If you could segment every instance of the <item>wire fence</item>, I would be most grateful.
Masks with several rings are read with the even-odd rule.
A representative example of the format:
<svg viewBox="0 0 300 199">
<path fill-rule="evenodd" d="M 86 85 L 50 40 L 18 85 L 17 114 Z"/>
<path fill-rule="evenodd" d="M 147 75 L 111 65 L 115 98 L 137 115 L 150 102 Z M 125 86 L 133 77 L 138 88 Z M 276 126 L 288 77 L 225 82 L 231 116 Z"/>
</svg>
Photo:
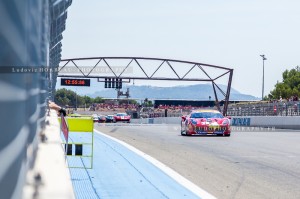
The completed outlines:
<svg viewBox="0 0 300 199">
<path fill-rule="evenodd" d="M 300 102 L 298 101 L 288 101 L 286 102 L 263 102 L 257 103 L 237 104 L 233 104 L 229 105 L 227 113 L 227 115 L 232 116 L 299 116 L 300 114 Z"/>
<path fill-rule="evenodd" d="M 231 104 L 228 106 L 227 115 L 230 116 L 300 116 L 300 101 L 284 101 L 282 102 L 252 102 L 241 104 Z M 189 113 L 197 108 L 191 108 L 189 109 L 172 110 L 168 109 L 150 109 L 139 113 L 139 118 L 146 118 L 167 117 L 178 117 L 189 114 Z M 205 109 L 207 108 L 212 109 L 216 109 L 216 107 L 203 107 L 200 109 Z M 220 108 L 223 109 L 223 107 Z"/>
<path fill-rule="evenodd" d="M 240 104 L 230 104 L 227 111 L 228 116 L 300 116 L 300 101 L 287 101 L 285 102 L 260 102 Z M 168 117 L 178 117 L 189 114 L 192 111 L 199 108 L 191 108 L 189 109 L 172 110 L 168 109 L 166 113 L 165 110 L 154 110 L 142 112 L 139 115 L 143 118 Z M 216 109 L 216 107 L 202 107 L 199 109 Z M 221 106 L 221 111 L 223 108 Z"/>
</svg>

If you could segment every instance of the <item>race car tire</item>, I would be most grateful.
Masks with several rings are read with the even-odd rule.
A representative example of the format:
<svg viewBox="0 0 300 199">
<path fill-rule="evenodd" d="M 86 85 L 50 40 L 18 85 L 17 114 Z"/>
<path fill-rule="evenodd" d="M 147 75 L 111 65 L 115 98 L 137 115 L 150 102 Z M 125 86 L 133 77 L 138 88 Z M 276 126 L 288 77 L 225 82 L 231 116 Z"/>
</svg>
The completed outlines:
<svg viewBox="0 0 300 199">
<path fill-rule="evenodd" d="M 181 123 L 181 134 L 182 136 L 186 136 L 187 135 L 186 132 L 186 128 L 184 128 L 182 122 Z"/>
</svg>

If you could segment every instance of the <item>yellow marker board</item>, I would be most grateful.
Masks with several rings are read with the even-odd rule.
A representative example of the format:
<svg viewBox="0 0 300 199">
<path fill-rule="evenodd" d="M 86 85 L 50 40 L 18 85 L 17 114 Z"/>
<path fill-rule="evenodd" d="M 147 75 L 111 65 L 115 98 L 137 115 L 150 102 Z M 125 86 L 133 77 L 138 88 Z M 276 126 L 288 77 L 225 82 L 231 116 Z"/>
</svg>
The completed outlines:
<svg viewBox="0 0 300 199">
<path fill-rule="evenodd" d="M 94 123 L 92 117 L 81 117 L 77 118 L 73 117 L 68 117 L 66 118 L 69 126 L 69 131 L 72 132 L 93 132 Z"/>
<path fill-rule="evenodd" d="M 86 116 L 88 117 L 65 117 L 67 121 L 69 129 L 69 132 L 93 132 L 94 123 L 92 117 Z M 60 117 L 59 120 L 60 122 Z"/>
<path fill-rule="evenodd" d="M 75 137 L 79 135 L 82 133 L 86 134 L 87 133 L 91 133 L 91 142 L 80 142 L 80 140 L 73 142 L 72 138 L 66 143 L 61 143 L 64 147 L 68 146 L 67 150 L 68 149 L 70 149 L 70 154 L 66 153 L 69 168 L 79 168 L 92 169 L 93 165 L 93 132 L 94 124 L 93 117 L 89 116 L 73 116 L 69 117 L 65 117 L 68 126 L 70 138 L 74 135 Z M 84 162 L 83 166 L 75 166 L 77 162 L 75 158 L 77 157 L 81 158 L 81 164 L 84 158 L 90 159 L 90 166 L 87 166 Z M 75 154 L 78 152 L 76 148 L 81 148 L 80 154 Z M 82 151 L 90 151 L 90 153 L 86 154 L 82 154 Z M 59 116 L 59 122 L 61 122 L 61 118 Z"/>
</svg>

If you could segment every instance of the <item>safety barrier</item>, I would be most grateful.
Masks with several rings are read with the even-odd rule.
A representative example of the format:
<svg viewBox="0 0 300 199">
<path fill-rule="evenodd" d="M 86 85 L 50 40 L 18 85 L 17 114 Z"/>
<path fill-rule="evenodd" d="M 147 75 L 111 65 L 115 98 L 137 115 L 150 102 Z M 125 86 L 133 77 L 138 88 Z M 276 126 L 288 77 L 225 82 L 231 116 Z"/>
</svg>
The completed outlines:
<svg viewBox="0 0 300 199">
<path fill-rule="evenodd" d="M 61 124 L 62 145 L 64 148 L 68 166 L 70 168 L 79 168 L 92 169 L 93 165 L 93 152 L 94 134 L 93 130 L 94 124 L 93 120 L 91 116 L 87 116 L 65 117 L 61 116 L 59 120 Z"/>
</svg>

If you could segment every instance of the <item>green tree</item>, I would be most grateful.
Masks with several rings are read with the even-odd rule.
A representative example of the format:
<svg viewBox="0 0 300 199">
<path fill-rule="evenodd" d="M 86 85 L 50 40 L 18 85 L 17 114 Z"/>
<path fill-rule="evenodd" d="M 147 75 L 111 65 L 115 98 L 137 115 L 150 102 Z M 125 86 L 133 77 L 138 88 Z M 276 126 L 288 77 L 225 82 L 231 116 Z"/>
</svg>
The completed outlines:
<svg viewBox="0 0 300 199">
<path fill-rule="evenodd" d="M 77 107 L 84 107 L 85 103 L 85 100 L 83 96 L 79 95 L 76 96 L 77 98 L 75 102 L 77 103 Z"/>
<path fill-rule="evenodd" d="M 95 98 L 91 101 L 94 103 L 104 103 L 105 100 L 102 98 L 98 96 L 98 97 Z"/>
<path fill-rule="evenodd" d="M 63 88 L 61 89 L 56 90 L 55 97 L 55 102 L 60 105 L 62 106 L 81 107 L 88 107 L 92 105 L 94 103 L 104 103 L 105 101 L 106 100 L 98 96 L 96 98 L 92 98 L 88 96 L 84 95 L 84 96 L 79 95 L 75 92 L 74 91 Z M 132 104 L 133 102 L 137 103 L 136 102 L 135 100 L 132 100 Z"/>
<path fill-rule="evenodd" d="M 145 107 L 152 107 L 153 105 L 152 101 L 147 98 L 145 98 L 144 103 L 143 103 Z"/>
<path fill-rule="evenodd" d="M 131 99 L 129 100 L 129 104 L 137 104 L 139 103 L 135 100 Z"/>
<path fill-rule="evenodd" d="M 286 99 L 294 95 L 300 96 L 300 69 L 298 65 L 295 69 L 287 70 L 284 71 L 282 75 L 283 80 L 281 81 L 283 82 L 278 82 L 275 86 L 274 90 L 272 90 L 268 96 L 269 99 L 279 99 L 281 95 L 281 97 Z"/>
<path fill-rule="evenodd" d="M 92 104 L 94 99 L 90 97 L 85 95 L 86 96 L 81 97 L 83 98 L 83 104 L 88 107 L 92 105 L 90 104 Z"/>
<path fill-rule="evenodd" d="M 58 104 L 62 106 L 67 106 L 78 107 L 83 105 L 84 104 L 84 100 L 82 96 L 79 95 L 75 92 L 74 91 L 63 88 L 61 89 L 56 90 L 55 97 L 55 102 Z"/>
<path fill-rule="evenodd" d="M 55 97 L 55 102 L 60 105 L 63 106 L 70 106 L 74 104 L 75 104 L 75 92 L 68 90 L 64 88 L 62 89 L 60 89 L 56 90 Z"/>
</svg>

